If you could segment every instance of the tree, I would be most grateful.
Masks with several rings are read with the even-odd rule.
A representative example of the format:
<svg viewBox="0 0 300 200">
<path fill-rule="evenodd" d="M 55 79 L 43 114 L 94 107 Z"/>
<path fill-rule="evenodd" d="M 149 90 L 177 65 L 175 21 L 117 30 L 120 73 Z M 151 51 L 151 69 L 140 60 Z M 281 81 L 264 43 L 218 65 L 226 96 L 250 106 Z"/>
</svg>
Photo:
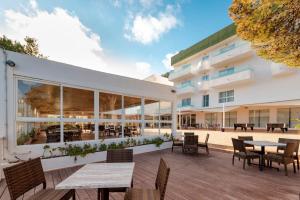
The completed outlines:
<svg viewBox="0 0 300 200">
<path fill-rule="evenodd" d="M 8 50 L 21 53 L 26 54 L 40 58 L 47 58 L 47 57 L 40 53 L 38 44 L 36 39 L 29 37 L 28 36 L 24 38 L 25 43 L 24 45 L 17 41 L 14 41 L 10 39 L 3 35 L 3 37 L 0 37 L 0 46 L 7 50 Z"/>
<path fill-rule="evenodd" d="M 283 63 L 291 67 L 300 67 L 300 0 L 234 0 L 229 10 L 229 15 L 234 21 L 237 27 L 237 35 L 243 39 L 251 42 L 252 46 L 256 51 L 258 55 L 266 59 L 269 59 L 278 63 Z"/>
</svg>

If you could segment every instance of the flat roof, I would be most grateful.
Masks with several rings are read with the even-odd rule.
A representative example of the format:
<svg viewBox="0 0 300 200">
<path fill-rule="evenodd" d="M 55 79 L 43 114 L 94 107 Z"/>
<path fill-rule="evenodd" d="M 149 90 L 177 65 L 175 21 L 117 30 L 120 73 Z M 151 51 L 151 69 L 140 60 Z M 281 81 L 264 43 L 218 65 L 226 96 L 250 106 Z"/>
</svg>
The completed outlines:
<svg viewBox="0 0 300 200">
<path fill-rule="evenodd" d="M 191 56 L 220 42 L 236 34 L 236 27 L 234 23 L 231 24 L 225 27 L 217 32 L 202 40 L 188 48 L 181 51 L 178 54 L 174 55 L 171 59 L 171 65 L 173 65 Z"/>
</svg>

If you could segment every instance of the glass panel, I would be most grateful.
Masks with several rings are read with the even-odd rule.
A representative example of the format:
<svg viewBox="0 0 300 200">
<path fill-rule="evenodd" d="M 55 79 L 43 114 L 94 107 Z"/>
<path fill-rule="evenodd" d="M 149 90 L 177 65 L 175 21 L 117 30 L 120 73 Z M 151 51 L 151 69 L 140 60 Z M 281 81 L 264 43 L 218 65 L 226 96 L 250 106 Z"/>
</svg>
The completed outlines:
<svg viewBox="0 0 300 200">
<path fill-rule="evenodd" d="M 30 81 L 18 80 L 18 99 L 17 116 L 22 117 L 35 117 L 54 118 L 58 118 L 60 115 L 60 86 L 39 83 Z"/>
<path fill-rule="evenodd" d="M 17 138 L 17 145 L 42 144 L 45 143 L 53 143 L 60 142 L 60 123 L 55 122 L 17 122 L 16 124 Z"/>
<path fill-rule="evenodd" d="M 158 135 L 159 133 L 159 123 L 157 122 L 151 122 L 147 121 L 145 124 L 144 135 Z"/>
<path fill-rule="evenodd" d="M 225 127 L 233 127 L 235 122 L 236 124 L 237 122 L 237 112 L 226 112 L 225 115 Z"/>
<path fill-rule="evenodd" d="M 123 96 L 114 94 L 106 93 L 100 93 L 99 96 L 99 115 L 100 119 L 121 119 L 122 115 L 122 97 Z"/>
<path fill-rule="evenodd" d="M 90 123 L 77 122 L 73 122 L 71 123 L 64 123 L 64 142 L 68 142 L 86 140 L 93 140 L 95 139 L 94 130 L 94 124 Z"/>
<path fill-rule="evenodd" d="M 266 127 L 267 125 L 268 122 L 269 124 L 269 110 L 261 110 L 260 113 L 260 127 Z"/>
<path fill-rule="evenodd" d="M 145 120 L 159 120 L 159 101 L 153 100 L 145 99 L 144 110 L 144 116 Z"/>
<path fill-rule="evenodd" d="M 289 108 L 281 108 L 277 110 L 277 122 L 280 123 L 285 123 L 288 127 L 289 123 L 289 119 L 290 121 L 289 116 L 290 118 Z"/>
<path fill-rule="evenodd" d="M 115 138 L 122 137 L 122 126 L 121 122 L 103 122 L 99 124 L 99 139 Z"/>
<path fill-rule="evenodd" d="M 171 134 L 172 132 L 172 123 L 168 123 L 162 122 L 161 124 L 160 135 Z"/>
<path fill-rule="evenodd" d="M 172 103 L 170 102 L 165 101 L 161 101 L 160 104 L 160 115 L 161 121 L 171 121 L 172 119 Z M 189 100 L 190 102 L 190 99 Z"/>
<path fill-rule="evenodd" d="M 124 96 L 124 105 L 125 115 L 125 119 L 130 120 L 140 120 L 141 118 L 141 98 L 132 97 Z"/>
<path fill-rule="evenodd" d="M 80 89 L 65 87 L 63 89 L 63 108 L 64 118 L 72 118 L 83 119 L 94 118 L 94 92 L 92 91 Z"/>
<path fill-rule="evenodd" d="M 141 135 L 141 123 L 137 122 L 128 122 L 125 124 L 124 131 L 124 137 L 130 137 L 137 136 Z"/>
<path fill-rule="evenodd" d="M 300 108 L 291 108 L 291 128 L 295 128 L 295 126 L 300 124 Z"/>
<path fill-rule="evenodd" d="M 209 126 L 216 125 L 217 123 L 217 113 L 206 113 L 205 116 L 205 122 L 207 126 Z"/>
</svg>

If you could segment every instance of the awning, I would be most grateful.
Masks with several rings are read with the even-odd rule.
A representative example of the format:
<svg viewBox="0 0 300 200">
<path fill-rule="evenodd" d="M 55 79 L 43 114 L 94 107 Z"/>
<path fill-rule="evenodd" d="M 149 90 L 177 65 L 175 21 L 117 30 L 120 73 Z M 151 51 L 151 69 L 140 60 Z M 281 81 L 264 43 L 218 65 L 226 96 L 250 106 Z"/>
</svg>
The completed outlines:
<svg viewBox="0 0 300 200">
<path fill-rule="evenodd" d="M 223 112 L 223 107 L 218 107 L 214 108 L 202 108 L 197 111 L 201 111 L 206 112 L 212 112 L 210 113 L 215 112 Z M 239 108 L 241 106 L 225 106 L 224 109 L 225 112 L 232 111 Z"/>
</svg>

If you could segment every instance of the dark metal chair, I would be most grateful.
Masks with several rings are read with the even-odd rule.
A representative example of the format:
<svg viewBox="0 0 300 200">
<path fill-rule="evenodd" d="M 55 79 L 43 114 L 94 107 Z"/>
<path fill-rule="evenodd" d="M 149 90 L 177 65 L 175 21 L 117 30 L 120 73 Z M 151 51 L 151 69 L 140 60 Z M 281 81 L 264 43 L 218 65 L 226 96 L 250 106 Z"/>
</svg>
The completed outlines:
<svg viewBox="0 0 300 200">
<path fill-rule="evenodd" d="M 124 199 L 127 200 L 164 200 L 167 185 L 170 172 L 170 169 L 164 160 L 161 158 L 156 178 L 155 185 L 155 189 L 143 189 L 131 188 L 125 195 Z"/>
<path fill-rule="evenodd" d="M 35 158 L 7 168 L 3 169 L 6 180 L 7 186 L 12 200 L 15 200 L 22 196 L 27 192 L 33 189 L 42 184 L 43 185 L 43 189 L 35 193 L 30 199 L 35 200 L 68 200 L 71 198 L 75 200 L 75 190 L 64 190 L 46 189 L 46 181 L 43 170 L 40 158 Z"/>
</svg>

